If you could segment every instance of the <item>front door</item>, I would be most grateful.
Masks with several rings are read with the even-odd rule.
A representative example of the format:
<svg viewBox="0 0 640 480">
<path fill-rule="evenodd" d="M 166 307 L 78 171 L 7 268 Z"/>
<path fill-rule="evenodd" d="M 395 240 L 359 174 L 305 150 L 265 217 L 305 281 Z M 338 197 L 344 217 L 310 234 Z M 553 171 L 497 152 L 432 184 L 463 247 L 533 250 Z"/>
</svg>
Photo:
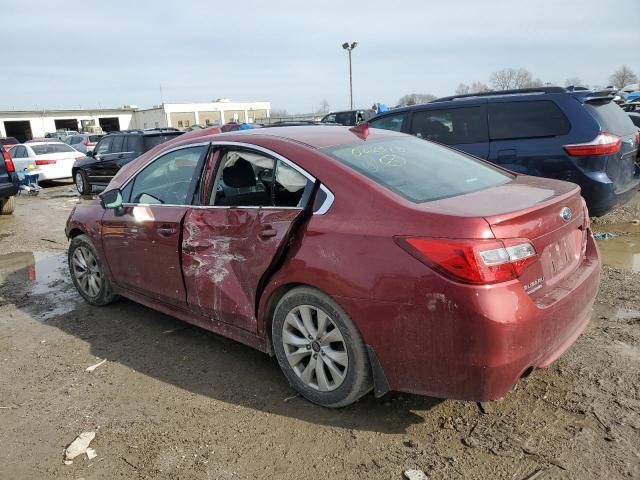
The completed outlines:
<svg viewBox="0 0 640 480">
<path fill-rule="evenodd" d="M 102 219 L 102 235 L 103 247 L 113 280 L 119 286 L 174 305 L 186 306 L 186 297 L 181 266 L 180 241 L 184 216 L 192 204 L 208 144 L 178 149 L 157 158 L 135 176 L 122 190 L 125 205 L 123 211 L 107 210 Z"/>
<path fill-rule="evenodd" d="M 252 332 L 257 331 L 256 306 L 259 282 L 286 244 L 295 221 L 301 214 L 314 184 L 304 175 L 281 160 L 276 160 L 260 152 L 230 149 L 221 154 L 220 167 L 208 201 L 212 205 L 188 210 L 184 220 L 183 266 L 187 291 L 187 301 L 191 308 L 200 314 L 216 320 L 223 321 Z"/>
</svg>

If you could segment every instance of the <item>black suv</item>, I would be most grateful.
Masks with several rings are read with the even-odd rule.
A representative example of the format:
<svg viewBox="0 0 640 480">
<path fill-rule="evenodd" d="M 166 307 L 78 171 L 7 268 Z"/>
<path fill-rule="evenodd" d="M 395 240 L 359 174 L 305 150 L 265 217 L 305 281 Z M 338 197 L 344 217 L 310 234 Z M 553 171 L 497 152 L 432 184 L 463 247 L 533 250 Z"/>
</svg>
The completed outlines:
<svg viewBox="0 0 640 480">
<path fill-rule="evenodd" d="M 10 156 L 6 150 L 0 144 L 0 214 L 7 215 L 13 213 L 15 206 L 15 196 L 17 193 L 19 188 L 19 184 L 14 165 Z"/>
<path fill-rule="evenodd" d="M 635 163 L 640 137 L 638 130 L 622 109 L 612 101 L 614 97 L 612 91 L 578 90 L 556 87 L 537 88 L 464 95 L 442 98 L 425 104 L 396 109 L 378 115 L 367 122 L 371 127 L 402 131 L 429 140 L 451 146 L 494 163 L 515 172 L 570 181 L 579 184 L 592 216 L 599 216 L 630 199 L 638 190 L 640 183 L 640 166 Z"/>
<path fill-rule="evenodd" d="M 110 133 L 99 140 L 93 151 L 87 152 L 87 156 L 76 161 L 72 170 L 72 174 L 79 194 L 91 194 L 95 186 L 106 187 L 121 167 L 158 145 L 174 138 L 184 133 L 176 129 L 168 128 L 158 128 L 156 129 L 123 131 Z"/>
</svg>

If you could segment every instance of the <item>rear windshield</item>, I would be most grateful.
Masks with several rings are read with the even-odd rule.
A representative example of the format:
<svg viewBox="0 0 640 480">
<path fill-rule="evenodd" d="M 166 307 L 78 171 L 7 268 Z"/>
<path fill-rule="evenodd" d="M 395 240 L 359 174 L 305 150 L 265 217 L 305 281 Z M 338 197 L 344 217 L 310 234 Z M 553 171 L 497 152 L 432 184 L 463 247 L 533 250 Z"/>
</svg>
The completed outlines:
<svg viewBox="0 0 640 480">
<path fill-rule="evenodd" d="M 76 152 L 76 150 L 69 146 L 63 143 L 50 143 L 52 144 L 32 145 L 30 146 L 36 155 L 59 153 Z"/>
<path fill-rule="evenodd" d="M 145 151 L 147 151 L 158 145 L 159 145 L 180 135 L 183 132 L 177 132 L 173 134 L 157 135 L 150 136 L 144 135 L 144 145 Z"/>
<path fill-rule="evenodd" d="M 464 194 L 507 183 L 512 180 L 512 176 L 481 161 L 451 149 L 413 137 L 390 138 L 322 149 L 327 154 L 388 189 L 415 203 L 425 202 Z"/>
<path fill-rule="evenodd" d="M 634 133 L 636 128 L 628 115 L 616 104 L 612 101 L 606 101 L 604 102 L 589 102 L 585 104 L 587 109 L 597 121 L 603 131 L 617 135 L 628 135 Z"/>
</svg>

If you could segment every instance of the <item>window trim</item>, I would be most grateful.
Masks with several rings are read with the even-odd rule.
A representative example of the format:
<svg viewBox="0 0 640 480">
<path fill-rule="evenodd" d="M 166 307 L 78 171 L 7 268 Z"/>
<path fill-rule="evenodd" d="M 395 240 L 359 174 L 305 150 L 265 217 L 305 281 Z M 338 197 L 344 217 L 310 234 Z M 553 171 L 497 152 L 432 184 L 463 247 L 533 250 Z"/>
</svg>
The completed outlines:
<svg viewBox="0 0 640 480">
<path fill-rule="evenodd" d="M 300 173 L 313 183 L 317 181 L 315 177 L 290 160 L 271 150 L 261 146 L 242 142 L 219 141 L 201 142 L 185 145 L 177 146 L 159 153 L 143 165 L 138 168 L 118 189 L 123 191 L 131 181 L 144 169 L 163 156 L 178 150 L 192 147 L 209 145 L 209 151 L 213 148 L 236 147 L 259 151 L 285 163 Z M 226 206 L 204 205 L 183 205 L 161 204 L 123 203 L 123 206 L 130 207 L 136 206 L 155 207 L 174 207 L 178 206 L 199 209 L 210 209 L 214 208 L 219 209 L 244 208 L 261 209 L 295 209 L 302 210 L 302 207 L 248 206 Z M 320 188 L 326 195 L 326 199 L 317 211 L 312 212 L 315 215 L 323 215 L 329 210 L 335 200 L 335 196 L 331 190 L 322 183 L 320 183 Z"/>
</svg>

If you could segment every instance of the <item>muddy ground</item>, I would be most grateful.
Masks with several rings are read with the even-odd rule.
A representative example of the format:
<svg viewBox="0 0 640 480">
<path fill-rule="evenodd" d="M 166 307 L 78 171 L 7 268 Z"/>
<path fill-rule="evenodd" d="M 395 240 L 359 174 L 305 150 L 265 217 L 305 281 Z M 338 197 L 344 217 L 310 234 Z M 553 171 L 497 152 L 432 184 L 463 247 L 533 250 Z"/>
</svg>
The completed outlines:
<svg viewBox="0 0 640 480">
<path fill-rule="evenodd" d="M 605 261 L 601 289 L 590 326 L 571 349 L 553 365 L 522 380 L 503 401 L 480 405 L 397 394 L 378 399 L 368 396 L 354 406 L 340 410 L 325 410 L 294 396 L 274 360 L 251 349 L 125 300 L 104 308 L 93 308 L 82 302 L 65 273 L 66 240 L 62 231 L 68 214 L 77 199 L 69 184 L 50 185 L 39 197 L 19 197 L 16 213 L 0 220 L 0 479 L 135 479 L 139 478 L 184 479 L 400 479 L 405 468 L 420 468 L 433 479 L 510 479 L 549 478 L 594 479 L 640 478 L 640 225 L 640 195 L 633 205 L 594 223 L 594 229 L 619 235 L 601 242 Z M 63 449 L 82 431 L 95 431 L 96 458 L 77 457 L 71 465 L 63 465 Z M 104 358 L 108 361 L 90 374 L 84 370 Z"/>
</svg>

